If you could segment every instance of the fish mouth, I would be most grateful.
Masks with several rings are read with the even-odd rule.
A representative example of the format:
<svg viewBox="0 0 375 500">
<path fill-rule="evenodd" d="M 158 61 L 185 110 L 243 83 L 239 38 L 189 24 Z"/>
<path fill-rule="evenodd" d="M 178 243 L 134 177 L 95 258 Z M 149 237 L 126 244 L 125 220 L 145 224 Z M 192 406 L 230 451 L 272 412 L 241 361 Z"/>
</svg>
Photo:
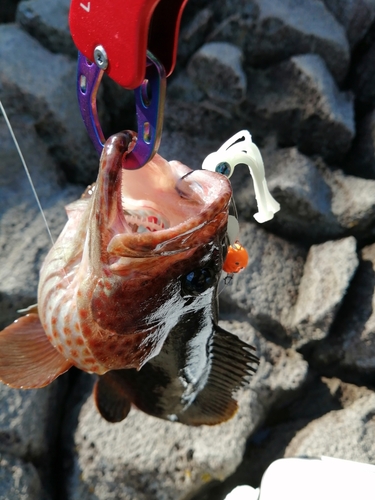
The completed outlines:
<svg viewBox="0 0 375 500">
<path fill-rule="evenodd" d="M 227 210 L 232 192 L 229 181 L 223 176 L 212 172 L 200 170 L 195 171 L 178 161 L 167 161 L 157 154 L 142 168 L 135 170 L 126 170 L 126 159 L 129 149 L 112 146 L 120 143 L 120 134 L 113 136 L 111 148 L 106 151 L 106 142 L 102 158 L 108 172 L 113 172 L 117 169 L 117 187 L 115 193 L 110 187 L 105 198 L 113 207 L 108 209 L 108 227 L 111 235 L 107 250 L 112 257 L 149 257 L 177 253 L 209 242 L 214 234 L 227 222 Z"/>
<path fill-rule="evenodd" d="M 143 206 L 143 203 L 141 208 L 129 208 L 125 203 L 123 212 L 125 220 L 132 232 L 140 234 L 146 232 L 153 232 L 169 228 L 170 224 L 169 220 L 164 215 L 152 208 L 146 206 L 146 200 Z"/>
</svg>

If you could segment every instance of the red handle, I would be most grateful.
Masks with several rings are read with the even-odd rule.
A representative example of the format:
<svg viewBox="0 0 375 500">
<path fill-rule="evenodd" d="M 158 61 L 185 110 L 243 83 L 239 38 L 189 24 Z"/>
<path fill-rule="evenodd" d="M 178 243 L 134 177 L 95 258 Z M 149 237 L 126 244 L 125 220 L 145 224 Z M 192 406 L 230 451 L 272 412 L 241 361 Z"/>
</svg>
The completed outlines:
<svg viewBox="0 0 375 500">
<path fill-rule="evenodd" d="M 69 20 L 71 33 L 78 50 L 90 61 L 94 61 L 94 51 L 99 46 L 103 47 L 109 64 L 105 70 L 112 79 L 125 88 L 134 89 L 142 84 L 146 70 L 146 54 L 147 48 L 162 63 L 166 71 L 167 76 L 173 71 L 176 60 L 178 37 L 182 12 L 188 0 L 72 0 L 70 9 Z"/>
</svg>

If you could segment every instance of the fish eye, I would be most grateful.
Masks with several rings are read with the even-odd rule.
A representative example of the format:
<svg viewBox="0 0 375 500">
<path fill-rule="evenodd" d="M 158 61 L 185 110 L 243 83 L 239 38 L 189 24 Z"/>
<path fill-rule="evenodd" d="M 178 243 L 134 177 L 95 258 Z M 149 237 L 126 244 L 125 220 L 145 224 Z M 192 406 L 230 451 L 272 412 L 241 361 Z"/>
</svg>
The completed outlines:
<svg viewBox="0 0 375 500">
<path fill-rule="evenodd" d="M 181 278 L 182 294 L 187 295 L 196 296 L 201 294 L 210 288 L 215 285 L 215 276 L 213 272 L 208 268 L 197 268 Z"/>
</svg>

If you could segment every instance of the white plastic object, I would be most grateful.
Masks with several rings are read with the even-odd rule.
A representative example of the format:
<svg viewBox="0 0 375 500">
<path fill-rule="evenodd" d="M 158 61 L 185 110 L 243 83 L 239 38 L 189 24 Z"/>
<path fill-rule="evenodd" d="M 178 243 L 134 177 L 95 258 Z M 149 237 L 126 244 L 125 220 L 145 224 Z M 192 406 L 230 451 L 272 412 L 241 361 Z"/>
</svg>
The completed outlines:
<svg viewBox="0 0 375 500">
<path fill-rule="evenodd" d="M 292 500 L 375 500 L 375 469 L 374 465 L 327 457 L 313 459 L 289 458 L 276 460 L 266 469 L 261 482 L 259 500 L 279 500 L 283 499 Z M 249 496 L 247 500 L 253 498 Z"/>
<path fill-rule="evenodd" d="M 239 231 L 240 233 L 239 223 L 236 217 L 232 215 L 228 215 L 227 231 L 227 235 L 229 240 L 229 243 L 232 247 L 234 244 L 238 239 Z"/>
<path fill-rule="evenodd" d="M 225 500 L 258 500 L 259 496 L 259 489 L 255 489 L 250 486 L 246 485 L 241 485 L 243 486 L 238 486 L 228 494 L 225 498 Z"/>
<path fill-rule="evenodd" d="M 228 140 L 215 152 L 208 155 L 203 162 L 202 168 L 215 172 L 218 166 L 225 164 L 228 166 L 228 171 L 225 175 L 229 178 L 232 174 L 236 165 L 240 164 L 244 164 L 248 165 L 250 173 L 253 179 L 256 201 L 257 199 L 258 211 L 254 216 L 258 223 L 262 223 L 272 219 L 275 213 L 280 210 L 280 205 L 272 196 L 269 192 L 268 187 L 266 182 L 264 166 L 261 154 L 258 148 L 252 141 L 251 134 L 246 129 L 236 134 Z"/>
</svg>

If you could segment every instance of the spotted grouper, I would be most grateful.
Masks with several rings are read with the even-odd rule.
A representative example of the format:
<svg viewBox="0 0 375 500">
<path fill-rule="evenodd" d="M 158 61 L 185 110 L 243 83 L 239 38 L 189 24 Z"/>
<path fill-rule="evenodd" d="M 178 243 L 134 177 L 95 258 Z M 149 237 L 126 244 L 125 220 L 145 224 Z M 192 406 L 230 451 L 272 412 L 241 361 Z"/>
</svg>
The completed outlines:
<svg viewBox="0 0 375 500">
<path fill-rule="evenodd" d="M 158 155 L 139 170 L 125 170 L 127 155 L 134 145 L 136 138 L 134 133 L 125 131 L 108 138 L 103 150 L 96 184 L 88 188 L 80 199 L 67 206 L 68 222 L 44 261 L 40 274 L 37 305 L 0 333 L 0 380 L 14 388 L 37 388 L 46 386 L 72 366 L 99 376 L 94 393 L 99 412 L 110 422 L 124 419 L 132 404 L 152 415 L 193 425 L 214 424 L 227 420 L 236 412 L 237 404 L 233 395 L 255 369 L 257 361 L 252 348 L 218 326 L 217 287 L 228 245 L 226 236 L 229 204 L 232 192 L 229 181 L 222 175 L 207 171 L 194 171 L 177 161 L 168 162 Z"/>
</svg>

